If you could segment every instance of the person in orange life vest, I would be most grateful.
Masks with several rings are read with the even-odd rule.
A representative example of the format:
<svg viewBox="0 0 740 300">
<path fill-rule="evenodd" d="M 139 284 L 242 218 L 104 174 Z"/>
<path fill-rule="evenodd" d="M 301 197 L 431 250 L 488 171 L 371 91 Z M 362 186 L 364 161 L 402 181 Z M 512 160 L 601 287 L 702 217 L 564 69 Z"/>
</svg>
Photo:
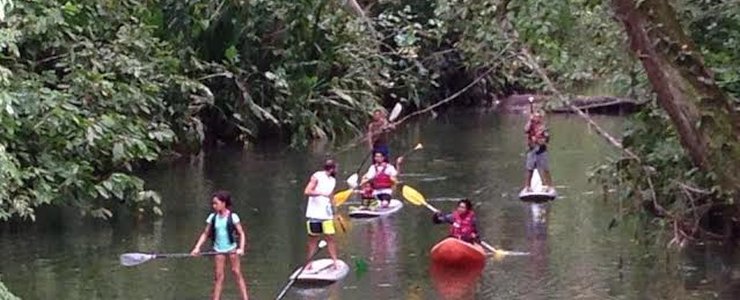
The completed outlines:
<svg viewBox="0 0 740 300">
<path fill-rule="evenodd" d="M 398 182 L 397 177 L 399 173 L 397 169 L 392 164 L 388 163 L 387 155 L 386 157 L 383 152 L 377 151 L 373 154 L 374 163 L 369 168 L 367 173 L 362 177 L 361 185 L 369 182 L 372 186 L 374 196 L 381 201 L 380 208 L 387 208 L 392 197 L 393 186 Z M 399 166 L 403 162 L 403 158 L 399 157 L 396 161 Z"/>
<path fill-rule="evenodd" d="M 537 169 L 542 176 L 543 188 L 548 192 L 552 187 L 552 182 L 549 171 L 549 159 L 547 149 L 547 145 L 550 137 L 549 133 L 543 121 L 544 113 L 539 111 L 532 114 L 525 127 L 528 149 L 526 156 L 525 166 L 526 170 L 526 180 L 524 186 L 525 190 L 531 193 L 531 182 L 534 170 Z"/>
<path fill-rule="evenodd" d="M 480 237 L 478 232 L 477 219 L 475 213 L 472 208 L 472 204 L 470 200 L 466 199 L 463 199 L 458 202 L 457 210 L 449 214 L 435 213 L 433 216 L 433 223 L 437 224 L 444 223 L 451 224 L 449 236 L 463 240 L 469 243 L 480 243 Z"/>
<path fill-rule="evenodd" d="M 306 225 L 308 234 L 307 251 L 307 257 L 310 258 L 316 249 L 318 241 L 322 234 L 328 245 L 329 253 L 334 262 L 334 268 L 337 268 L 337 251 L 335 242 L 333 236 L 335 234 L 333 205 L 331 200 L 332 194 L 336 184 L 337 163 L 330 159 L 324 162 L 323 169 L 312 174 L 309 181 L 304 189 L 304 193 L 308 198 L 305 216 L 307 219 Z M 312 270 L 310 261 L 305 270 Z"/>
<path fill-rule="evenodd" d="M 231 269 L 239 289 L 240 295 L 242 300 L 248 300 L 247 286 L 241 272 L 240 257 L 244 252 L 246 241 L 246 236 L 237 214 L 231 211 L 232 203 L 231 197 L 229 193 L 225 191 L 220 191 L 213 194 L 211 202 L 213 212 L 208 217 L 206 221 L 207 225 L 201 234 L 196 244 L 192 250 L 191 255 L 195 256 L 199 255 L 202 244 L 210 237 L 213 244 L 213 249 L 217 252 L 223 253 L 214 256 L 215 266 L 214 286 L 213 290 L 212 299 L 216 300 L 220 299 L 223 286 L 225 262 L 227 255 L 231 265 Z"/>
</svg>

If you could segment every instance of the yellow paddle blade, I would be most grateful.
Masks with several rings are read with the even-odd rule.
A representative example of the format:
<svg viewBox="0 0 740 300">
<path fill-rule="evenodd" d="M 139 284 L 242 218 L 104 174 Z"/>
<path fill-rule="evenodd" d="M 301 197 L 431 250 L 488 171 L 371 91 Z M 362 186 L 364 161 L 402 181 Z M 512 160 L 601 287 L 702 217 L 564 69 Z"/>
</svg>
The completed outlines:
<svg viewBox="0 0 740 300">
<path fill-rule="evenodd" d="M 502 253 L 497 251 L 498 252 L 493 252 L 492 258 L 496 261 L 501 261 L 505 256 L 506 255 Z"/>
<path fill-rule="evenodd" d="M 335 194 L 333 199 L 334 203 L 335 206 L 339 206 L 346 202 L 352 194 L 352 189 L 349 189 L 342 191 Z"/>
<path fill-rule="evenodd" d="M 415 189 L 405 184 L 402 188 L 402 194 L 405 199 L 411 203 L 418 206 L 424 205 L 426 202 L 423 195 Z"/>
</svg>

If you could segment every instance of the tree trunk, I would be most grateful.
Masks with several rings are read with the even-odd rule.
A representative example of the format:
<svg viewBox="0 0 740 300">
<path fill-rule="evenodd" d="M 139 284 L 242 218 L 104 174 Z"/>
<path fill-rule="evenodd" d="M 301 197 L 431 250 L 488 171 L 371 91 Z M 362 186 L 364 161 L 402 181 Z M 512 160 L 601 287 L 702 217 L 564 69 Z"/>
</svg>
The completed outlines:
<svg viewBox="0 0 740 300">
<path fill-rule="evenodd" d="M 611 0 L 618 18 L 623 24 L 629 39 L 631 49 L 640 61 L 657 96 L 658 103 L 668 114 L 677 131 L 681 143 L 694 165 L 703 171 L 714 173 L 718 184 L 733 197 L 740 195 L 740 113 L 733 108 L 732 99 L 719 88 L 713 79 L 713 75 L 704 64 L 700 52 L 684 31 L 677 18 L 676 13 L 667 0 Z"/>
</svg>

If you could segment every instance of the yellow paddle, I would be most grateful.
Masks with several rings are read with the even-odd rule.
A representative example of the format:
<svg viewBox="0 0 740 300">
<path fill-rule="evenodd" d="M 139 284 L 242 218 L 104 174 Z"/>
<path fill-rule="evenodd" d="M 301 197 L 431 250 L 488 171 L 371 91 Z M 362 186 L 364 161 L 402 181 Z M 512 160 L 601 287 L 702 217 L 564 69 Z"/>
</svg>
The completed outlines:
<svg viewBox="0 0 740 300">
<path fill-rule="evenodd" d="M 436 213 L 440 212 L 439 210 L 432 206 L 427 203 L 424 196 L 419 192 L 415 189 L 407 185 L 403 185 L 402 190 L 402 194 L 405 199 L 411 203 L 417 206 L 425 206 L 432 211 Z"/>
<path fill-rule="evenodd" d="M 402 189 L 402 194 L 405 199 L 409 202 L 417 206 L 425 206 L 432 211 L 436 213 L 440 212 L 439 210 L 427 203 L 424 196 L 419 192 L 415 189 L 405 184 Z M 505 255 L 529 255 L 529 252 L 520 252 L 501 250 L 497 249 L 484 241 L 480 241 L 481 245 L 486 248 L 493 253 L 494 253 L 494 257 L 497 257 Z"/>
<path fill-rule="evenodd" d="M 339 206 L 340 206 L 347 201 L 352 194 L 353 193 L 353 189 L 346 189 L 335 194 L 333 198 L 334 206 L 338 207 Z"/>
</svg>

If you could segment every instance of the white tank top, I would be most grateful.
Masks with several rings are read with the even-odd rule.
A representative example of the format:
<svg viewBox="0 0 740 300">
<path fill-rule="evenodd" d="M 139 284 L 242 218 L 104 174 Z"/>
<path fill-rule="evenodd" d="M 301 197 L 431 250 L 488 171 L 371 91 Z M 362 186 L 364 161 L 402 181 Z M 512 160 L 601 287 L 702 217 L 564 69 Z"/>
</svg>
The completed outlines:
<svg viewBox="0 0 740 300">
<path fill-rule="evenodd" d="M 309 196 L 306 211 L 306 217 L 310 219 L 329 220 L 333 219 L 333 212 L 330 198 L 326 196 Z M 330 194 L 334 190 L 336 182 L 335 178 L 330 176 L 324 171 L 318 171 L 311 176 L 317 179 L 317 184 L 314 190 L 320 193 Z"/>
</svg>

